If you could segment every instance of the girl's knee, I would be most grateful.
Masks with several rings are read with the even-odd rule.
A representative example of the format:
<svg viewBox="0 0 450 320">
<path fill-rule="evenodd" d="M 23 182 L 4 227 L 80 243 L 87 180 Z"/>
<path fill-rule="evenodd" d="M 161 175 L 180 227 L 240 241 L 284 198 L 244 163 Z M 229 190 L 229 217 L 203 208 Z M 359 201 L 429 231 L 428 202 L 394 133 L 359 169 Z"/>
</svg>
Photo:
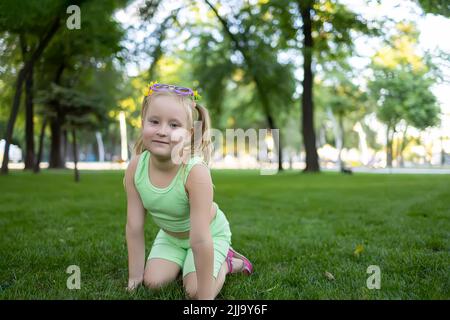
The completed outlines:
<svg viewBox="0 0 450 320">
<path fill-rule="evenodd" d="M 159 289 L 173 281 L 175 281 L 179 273 L 180 267 L 176 264 L 174 262 L 162 260 L 156 260 L 150 259 L 145 269 L 143 282 L 146 287 L 150 289 Z"/>
<path fill-rule="evenodd" d="M 163 279 L 156 278 L 150 275 L 145 275 L 144 278 L 144 284 L 147 288 L 155 290 L 161 289 L 164 286 L 170 282 L 170 281 Z"/>
</svg>

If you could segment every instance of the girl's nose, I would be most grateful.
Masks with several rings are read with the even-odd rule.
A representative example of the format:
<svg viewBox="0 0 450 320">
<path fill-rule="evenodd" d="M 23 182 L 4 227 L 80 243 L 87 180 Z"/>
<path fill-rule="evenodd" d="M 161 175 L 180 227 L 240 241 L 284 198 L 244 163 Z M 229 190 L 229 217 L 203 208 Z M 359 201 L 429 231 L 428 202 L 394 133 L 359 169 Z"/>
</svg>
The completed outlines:
<svg viewBox="0 0 450 320">
<path fill-rule="evenodd" d="M 167 136 L 167 127 L 166 125 L 162 125 L 158 131 L 157 130 L 157 135 L 162 136 Z"/>
</svg>

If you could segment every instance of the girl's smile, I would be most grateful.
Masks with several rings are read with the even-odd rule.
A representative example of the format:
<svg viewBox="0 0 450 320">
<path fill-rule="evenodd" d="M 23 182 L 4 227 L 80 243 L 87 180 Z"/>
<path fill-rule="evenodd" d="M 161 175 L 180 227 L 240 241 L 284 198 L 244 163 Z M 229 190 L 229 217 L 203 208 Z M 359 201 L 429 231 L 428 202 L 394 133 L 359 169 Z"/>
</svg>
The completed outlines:
<svg viewBox="0 0 450 320">
<path fill-rule="evenodd" d="M 156 140 L 151 141 L 157 144 L 162 144 L 169 145 L 169 142 L 160 141 Z"/>
</svg>

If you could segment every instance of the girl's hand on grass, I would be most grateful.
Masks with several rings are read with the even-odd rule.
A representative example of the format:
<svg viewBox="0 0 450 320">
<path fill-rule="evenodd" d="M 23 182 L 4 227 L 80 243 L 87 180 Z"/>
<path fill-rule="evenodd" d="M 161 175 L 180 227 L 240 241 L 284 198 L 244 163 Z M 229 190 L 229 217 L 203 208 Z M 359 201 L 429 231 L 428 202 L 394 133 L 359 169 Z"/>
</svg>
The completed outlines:
<svg viewBox="0 0 450 320">
<path fill-rule="evenodd" d="M 129 279 L 128 281 L 128 285 L 126 289 L 127 291 L 131 292 L 138 288 L 141 284 L 143 280 L 144 279 Z"/>
</svg>

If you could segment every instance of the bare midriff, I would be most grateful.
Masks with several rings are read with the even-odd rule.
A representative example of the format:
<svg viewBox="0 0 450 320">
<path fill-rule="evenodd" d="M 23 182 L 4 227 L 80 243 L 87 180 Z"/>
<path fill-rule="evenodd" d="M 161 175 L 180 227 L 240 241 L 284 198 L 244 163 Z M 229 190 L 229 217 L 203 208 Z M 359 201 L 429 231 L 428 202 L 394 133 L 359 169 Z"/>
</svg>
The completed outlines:
<svg viewBox="0 0 450 320">
<path fill-rule="evenodd" d="M 180 232 L 173 232 L 163 229 L 163 231 L 172 236 L 173 236 L 177 238 L 184 239 L 189 238 L 190 231 Z M 211 223 L 215 217 L 215 216 L 217 213 L 217 206 L 218 205 L 214 204 L 213 205 L 211 208 L 209 223 L 210 225 Z"/>
</svg>

